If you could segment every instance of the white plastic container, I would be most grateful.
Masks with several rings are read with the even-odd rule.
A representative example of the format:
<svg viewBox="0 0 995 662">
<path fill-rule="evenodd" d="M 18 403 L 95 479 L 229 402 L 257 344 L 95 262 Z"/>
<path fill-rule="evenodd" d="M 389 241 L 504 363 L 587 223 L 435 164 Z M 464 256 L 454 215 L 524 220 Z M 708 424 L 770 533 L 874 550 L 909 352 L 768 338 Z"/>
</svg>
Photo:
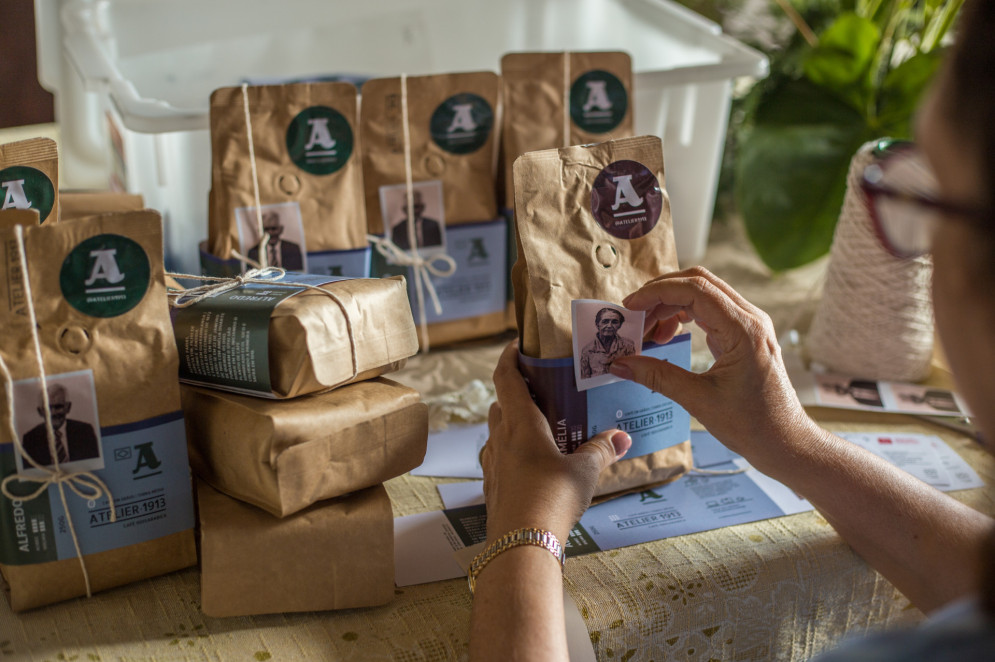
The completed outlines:
<svg viewBox="0 0 995 662">
<path fill-rule="evenodd" d="M 703 255 L 710 225 L 734 79 L 740 76 L 762 77 L 768 72 L 765 56 L 724 35 L 717 25 L 667 0 L 373 0 L 363 2 L 319 0 L 76 0 L 65 2 L 60 16 L 62 56 L 52 51 L 52 40 L 58 38 L 49 1 L 36 0 L 40 26 L 39 79 L 57 95 L 57 113 L 61 128 L 67 186 L 105 186 L 116 175 L 129 191 L 143 194 L 148 205 L 162 211 L 166 222 L 167 267 L 190 273 L 198 272 L 197 242 L 206 236 L 210 161 L 208 103 L 211 90 L 251 79 L 335 73 L 376 76 L 498 69 L 501 55 L 512 50 L 626 50 L 632 57 L 635 76 L 634 104 L 637 133 L 656 134 L 663 138 L 668 192 L 671 196 L 678 254 L 683 264 L 693 264 Z"/>
</svg>

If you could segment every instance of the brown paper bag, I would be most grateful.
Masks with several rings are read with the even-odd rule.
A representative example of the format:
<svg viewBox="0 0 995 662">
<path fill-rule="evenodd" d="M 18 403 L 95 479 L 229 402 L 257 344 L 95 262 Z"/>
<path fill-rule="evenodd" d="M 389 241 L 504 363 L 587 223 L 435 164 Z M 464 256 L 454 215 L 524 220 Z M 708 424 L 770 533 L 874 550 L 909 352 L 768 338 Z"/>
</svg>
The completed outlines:
<svg viewBox="0 0 995 662">
<path fill-rule="evenodd" d="M 327 610 L 373 606 L 387 603 L 394 598 L 393 520 L 390 499 L 381 484 L 340 499 L 322 502 L 292 516 L 281 519 L 220 493 L 202 481 L 197 481 L 201 550 L 201 606 L 206 616 L 217 617 Z"/>
<path fill-rule="evenodd" d="M 403 278 L 375 279 L 337 279 L 315 276 L 286 275 L 285 281 L 323 283 L 319 288 L 333 294 L 334 298 L 312 289 L 253 283 L 203 300 L 187 308 L 173 309 L 174 328 L 180 356 L 180 379 L 186 382 L 265 397 L 286 398 L 323 391 L 397 370 L 419 349 Z M 355 343 L 355 358 L 350 337 Z"/>
<path fill-rule="evenodd" d="M 440 317 L 427 317 L 427 344 L 436 345 L 495 334 L 505 329 L 507 229 L 505 220 L 497 218 L 494 183 L 497 149 L 496 124 L 499 82 L 492 71 L 370 80 L 364 84 L 361 118 L 366 205 L 369 234 L 388 239 L 404 251 L 412 251 L 408 224 L 405 143 L 406 128 L 410 155 L 413 214 L 418 230 L 414 230 L 417 253 L 426 258 L 441 253 L 455 260 L 455 269 L 449 277 L 432 277 L 441 302 Z M 417 282 L 406 265 L 373 253 L 373 275 L 408 274 L 413 312 L 419 321 Z M 424 310 L 433 310 L 427 290 L 422 290 Z"/>
<path fill-rule="evenodd" d="M 617 302 L 652 278 L 678 269 L 668 197 L 665 188 L 661 140 L 650 136 L 525 154 L 516 161 L 514 169 L 516 200 L 518 259 L 512 270 L 522 354 L 542 359 L 572 356 L 572 299 L 592 299 Z M 650 454 L 620 461 L 601 474 L 597 494 L 605 494 L 674 479 L 691 467 L 689 441 Z M 625 214 L 637 197 L 641 214 Z M 622 212 L 616 218 L 612 207 Z"/>
<path fill-rule="evenodd" d="M 21 449 L 10 436 L 11 412 L 0 407 L 0 475 L 19 500 L 0 496 L 0 568 L 15 612 L 86 594 L 85 580 L 68 525 L 75 529 L 93 592 L 186 567 L 195 563 L 192 491 L 176 374 L 177 358 L 163 284 L 161 217 L 154 211 L 140 211 L 23 228 L 31 294 L 48 389 L 42 389 L 15 229 L 0 229 L 0 280 L 6 295 L 0 308 L 0 356 L 11 371 L 13 383 L 2 384 L 14 396 L 13 423 Z M 66 487 L 67 518 L 55 484 L 34 499 L 25 496 L 39 486 L 22 478 L 28 473 L 44 478 L 49 473 L 32 467 L 28 457 L 49 468 L 55 461 L 43 420 L 45 391 L 53 425 L 69 456 L 60 459 L 60 469 L 73 474 L 93 473 L 113 494 L 116 521 L 112 522 L 108 497 L 82 498 Z"/>
<path fill-rule="evenodd" d="M 527 152 L 620 139 L 634 135 L 631 58 L 625 52 L 524 52 L 504 54 L 501 61 L 502 96 L 504 105 L 501 149 L 503 205 L 512 209 L 515 203 L 512 168 L 515 159 Z"/>
<path fill-rule="evenodd" d="M 58 180 L 58 151 L 56 143 L 48 138 L 34 138 L 0 146 L 0 194 L 2 198 L 0 209 L 37 209 L 42 222 L 59 219 Z"/>
<path fill-rule="evenodd" d="M 427 410 L 416 391 L 386 379 L 380 378 L 344 387 L 328 393 L 277 402 L 206 389 L 184 386 L 182 391 L 190 448 L 190 460 L 195 474 L 227 494 L 284 517 L 316 502 L 383 482 L 419 466 L 425 455 L 428 431 Z"/>
<path fill-rule="evenodd" d="M 115 212 L 143 210 L 145 207 L 142 195 L 105 191 L 62 191 L 59 195 L 59 212 L 61 221 L 73 220 L 83 217 Z"/>
<path fill-rule="evenodd" d="M 212 188 L 209 209 L 209 250 L 212 255 L 225 259 L 233 258 L 232 249 L 259 263 L 268 253 L 259 254 L 260 235 L 257 214 L 245 108 L 248 104 L 263 226 L 275 248 L 276 261 L 267 259 L 268 266 L 279 266 L 289 270 L 317 272 L 309 262 L 308 253 L 367 249 L 364 201 L 357 122 L 357 93 L 354 84 L 342 82 L 315 82 L 257 86 L 239 87 L 218 88 L 211 95 Z M 363 277 L 366 273 L 346 273 Z"/>
<path fill-rule="evenodd" d="M 31 227 L 39 225 L 40 221 L 40 215 L 37 209 L 24 209 L 10 208 L 5 210 L 0 210 L 0 229 L 7 228 L 13 228 L 16 224 L 25 227 Z"/>
</svg>

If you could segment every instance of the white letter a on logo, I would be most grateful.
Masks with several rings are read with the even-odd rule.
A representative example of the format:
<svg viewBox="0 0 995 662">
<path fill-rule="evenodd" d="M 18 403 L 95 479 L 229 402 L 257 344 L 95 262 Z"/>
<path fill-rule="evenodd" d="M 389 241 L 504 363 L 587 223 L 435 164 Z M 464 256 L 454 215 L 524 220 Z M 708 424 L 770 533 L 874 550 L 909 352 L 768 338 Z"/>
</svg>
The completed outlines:
<svg viewBox="0 0 995 662">
<path fill-rule="evenodd" d="M 611 209 L 616 212 L 623 202 L 633 207 L 637 207 L 643 203 L 643 198 L 636 194 L 631 181 L 632 175 L 623 175 L 611 178 L 616 185 L 616 192 L 615 201 Z"/>
<path fill-rule="evenodd" d="M 591 80 L 586 82 L 588 89 L 588 96 L 582 110 L 586 113 L 593 108 L 600 110 L 611 110 L 612 106 L 607 94 L 606 85 L 606 81 Z"/>
<path fill-rule="evenodd" d="M 97 279 L 102 279 L 113 285 L 120 282 L 126 277 L 120 270 L 116 261 L 116 249 L 104 249 L 90 252 L 90 257 L 96 258 L 89 277 L 85 282 L 85 286 L 90 287 Z"/>
<path fill-rule="evenodd" d="M 2 209 L 16 208 L 17 209 L 27 209 L 31 208 L 31 202 L 27 200 L 23 187 L 24 179 L 4 182 L 0 182 L 0 184 L 5 190 L 5 194 Z"/>
<path fill-rule="evenodd" d="M 447 130 L 447 134 L 459 130 L 469 132 L 473 131 L 478 127 L 473 119 L 471 111 L 472 109 L 472 104 L 453 104 L 454 117 L 450 125 Z"/>
<path fill-rule="evenodd" d="M 327 150 L 333 149 L 337 143 L 331 136 L 328 127 L 328 118 L 312 118 L 307 120 L 312 129 L 307 143 L 304 148 L 306 152 L 310 150 L 316 145 Z"/>
</svg>

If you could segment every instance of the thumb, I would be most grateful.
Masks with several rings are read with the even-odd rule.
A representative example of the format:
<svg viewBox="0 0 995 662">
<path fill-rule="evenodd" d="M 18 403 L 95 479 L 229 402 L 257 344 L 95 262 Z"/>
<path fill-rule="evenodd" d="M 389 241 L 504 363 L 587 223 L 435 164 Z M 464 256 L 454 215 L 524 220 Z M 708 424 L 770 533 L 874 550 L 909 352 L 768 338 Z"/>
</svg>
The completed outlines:
<svg viewBox="0 0 995 662">
<path fill-rule="evenodd" d="M 645 356 L 630 356 L 614 360 L 609 370 L 615 376 L 636 382 L 681 404 L 687 400 L 692 400 L 701 389 L 700 376 L 667 361 Z"/>
<path fill-rule="evenodd" d="M 595 466 L 597 474 L 624 456 L 632 444 L 631 438 L 626 432 L 616 429 L 611 429 L 602 432 L 593 437 L 575 450 L 572 456 L 589 456 Z"/>
</svg>

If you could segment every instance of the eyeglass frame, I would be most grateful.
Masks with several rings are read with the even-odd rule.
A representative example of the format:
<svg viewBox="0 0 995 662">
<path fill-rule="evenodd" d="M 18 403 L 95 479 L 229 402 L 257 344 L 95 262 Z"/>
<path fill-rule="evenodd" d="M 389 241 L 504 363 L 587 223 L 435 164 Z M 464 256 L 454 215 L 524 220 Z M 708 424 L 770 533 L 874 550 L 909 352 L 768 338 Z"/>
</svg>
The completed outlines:
<svg viewBox="0 0 995 662">
<path fill-rule="evenodd" d="M 919 251 L 903 251 L 898 249 L 890 238 L 881 221 L 876 200 L 879 196 L 907 202 L 939 212 L 974 222 L 975 224 L 990 223 L 991 213 L 988 209 L 944 200 L 922 194 L 903 191 L 881 184 L 874 180 L 874 172 L 879 179 L 884 171 L 883 165 L 889 160 L 905 155 L 916 150 L 915 144 L 909 141 L 882 139 L 874 149 L 874 155 L 880 159 L 864 168 L 860 182 L 860 186 L 867 199 L 874 230 L 881 245 L 893 255 L 900 258 L 913 258 L 928 254 L 930 249 Z"/>
</svg>

